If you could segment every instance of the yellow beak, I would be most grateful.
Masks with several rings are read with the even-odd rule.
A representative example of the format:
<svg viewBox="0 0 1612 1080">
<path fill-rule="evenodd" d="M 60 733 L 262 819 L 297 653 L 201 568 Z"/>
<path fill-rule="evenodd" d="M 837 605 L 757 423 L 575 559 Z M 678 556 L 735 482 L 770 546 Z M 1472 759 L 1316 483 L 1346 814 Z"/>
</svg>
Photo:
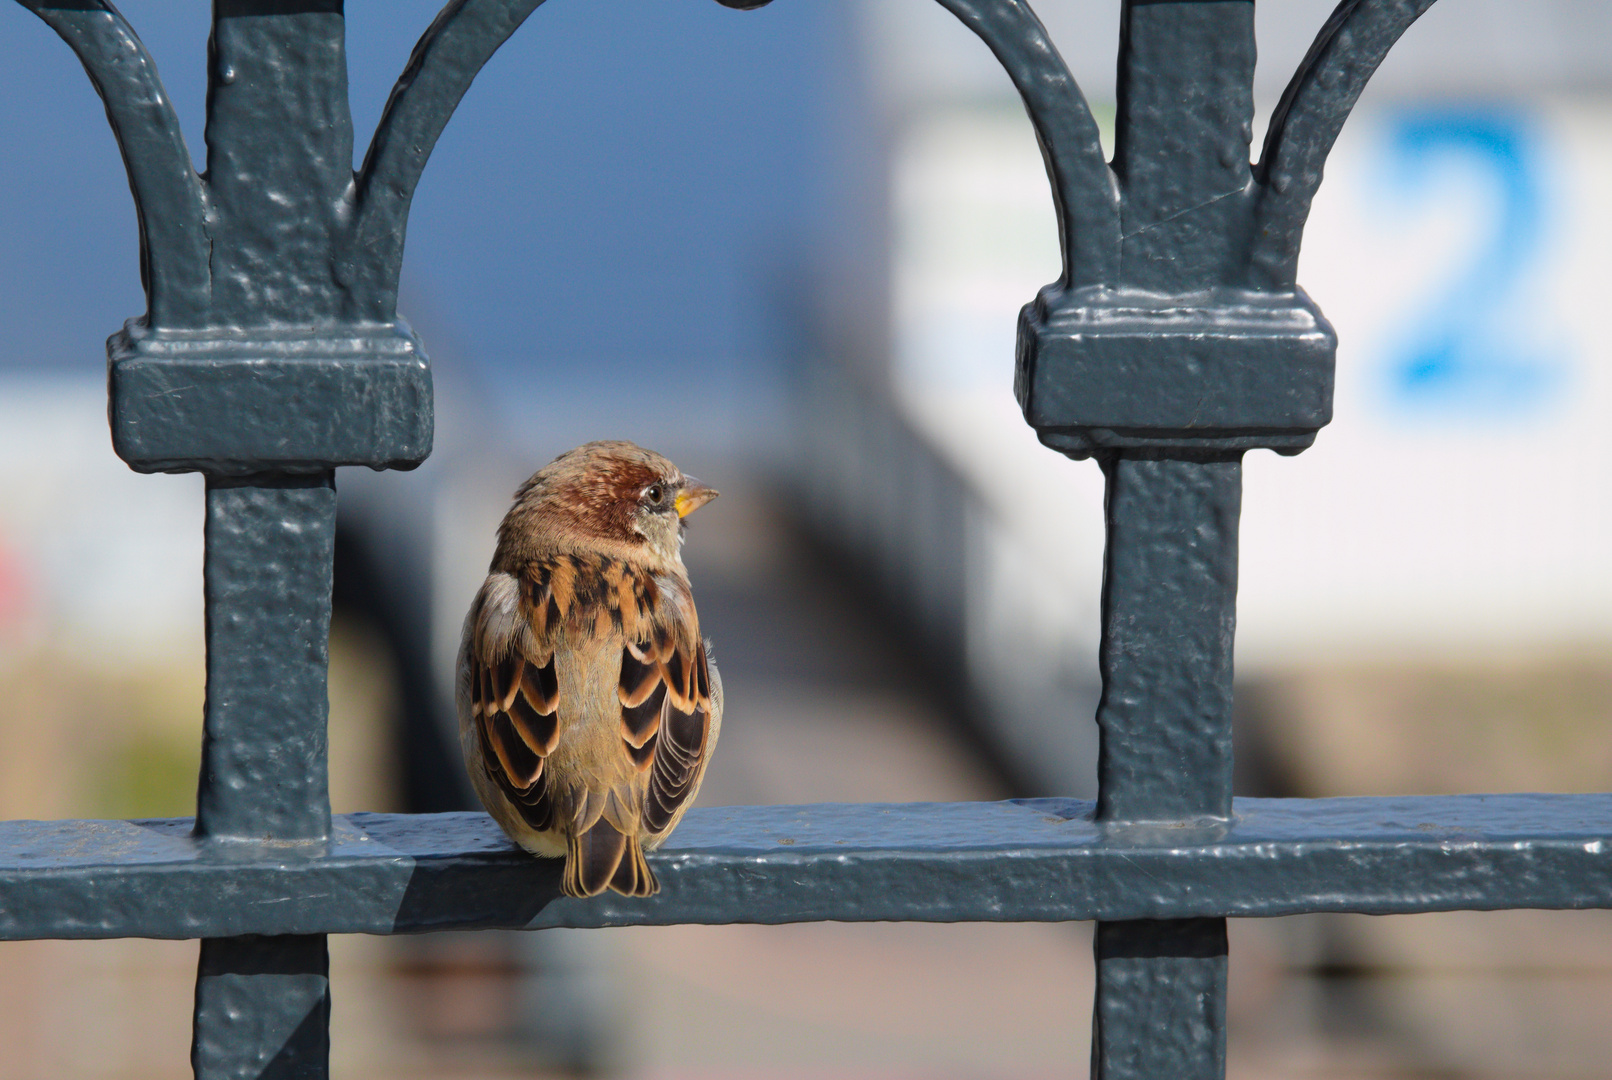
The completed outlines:
<svg viewBox="0 0 1612 1080">
<path fill-rule="evenodd" d="M 718 496 L 719 492 L 692 477 L 685 477 L 685 482 L 675 498 L 674 505 L 679 517 L 685 517 Z"/>
</svg>

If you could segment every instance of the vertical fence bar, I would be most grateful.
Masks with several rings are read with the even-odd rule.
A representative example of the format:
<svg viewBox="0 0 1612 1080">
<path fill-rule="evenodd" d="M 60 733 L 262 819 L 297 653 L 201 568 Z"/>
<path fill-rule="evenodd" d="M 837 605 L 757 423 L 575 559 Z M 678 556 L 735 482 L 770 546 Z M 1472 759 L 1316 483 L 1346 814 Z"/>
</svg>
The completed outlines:
<svg viewBox="0 0 1612 1080">
<path fill-rule="evenodd" d="M 302 477 L 208 478 L 205 571 L 207 691 L 197 833 L 219 844 L 272 842 L 320 847 L 330 833 L 327 752 L 327 672 L 336 504 L 332 473 Z M 327 943 L 323 934 L 298 937 L 248 937 L 202 941 L 196 995 L 192 1060 L 197 1080 L 323 1080 L 328 1074 L 330 1008 Z"/>
<path fill-rule="evenodd" d="M 332 473 L 307 477 L 255 478 L 243 481 L 209 478 L 206 491 L 205 566 L 207 693 L 197 819 L 197 834 L 213 839 L 259 841 L 324 841 L 330 830 L 327 760 L 327 673 L 336 501 Z"/>
<path fill-rule="evenodd" d="M 1113 824 L 1223 820 L 1231 813 L 1231 710 L 1241 455 L 1126 449 L 1104 455 L 1107 527 L 1102 632 L 1098 819 Z M 1115 168 L 1124 190 L 1120 269 L 1121 284 L 1156 294 L 1192 295 L 1226 283 L 1246 258 L 1254 49 L 1252 3 L 1245 0 L 1151 2 L 1127 0 L 1122 13 Z M 1100 1080 L 1222 1080 L 1225 1070 L 1226 927 L 1223 919 L 1099 924 L 1094 945 L 1097 974 L 1093 1037 L 1093 1075 Z"/>
<path fill-rule="evenodd" d="M 343 0 L 215 0 L 209 59 L 207 140 L 213 306 L 221 324 L 247 327 L 327 325 L 349 314 L 351 296 L 331 255 L 346 232 L 353 181 L 353 128 L 349 110 Z"/>
<path fill-rule="evenodd" d="M 1099 923 L 1096 935 L 1097 989 L 1095 994 L 1092 1075 L 1101 1080 L 1217 1080 L 1225 1074 L 1226 921 L 1222 919 Z"/>
<path fill-rule="evenodd" d="M 1116 822 L 1174 821 L 1230 816 L 1232 752 L 1230 721 L 1241 484 L 1240 455 L 1220 459 L 1174 460 L 1125 453 L 1104 460 L 1106 537 L 1099 664 L 1104 686 L 1097 716 L 1100 731 L 1098 819 Z"/>
<path fill-rule="evenodd" d="M 197 833 L 224 846 L 239 842 L 321 845 L 328 840 L 327 673 L 336 505 L 332 471 L 208 479 L 206 530 L 207 703 Z M 213 309 L 220 325 L 247 328 L 329 325 L 346 314 L 347 291 L 331 270 L 331 254 L 344 219 L 352 180 L 353 139 L 348 101 L 342 0 L 287 4 L 280 0 L 215 0 L 209 49 L 208 164 Z M 330 1003 L 326 938 L 313 936 L 204 940 L 199 959 L 192 1059 L 197 1080 L 321 1080 L 328 1076 Z M 242 398 L 234 422 L 287 423 L 290 417 L 250 417 L 251 404 Z"/>
<path fill-rule="evenodd" d="M 196 1080 L 324 1080 L 328 1075 L 330 1005 L 326 940 L 323 935 L 210 939 L 202 942 L 195 1000 L 196 1025 L 191 1058 Z"/>
<path fill-rule="evenodd" d="M 1099 820 L 1117 823 L 1216 819 L 1230 814 L 1232 761 L 1230 718 L 1237 542 L 1241 487 L 1239 460 L 1153 460 L 1124 454 L 1104 462 L 1108 488 L 1101 669 L 1105 687 L 1099 707 Z M 1097 975 L 1093 1038 L 1093 1076 L 1102 1080 L 1221 1080 L 1225 1069 L 1226 928 L 1223 918 L 1168 922 L 1141 921 L 1099 924 L 1095 940 Z"/>
</svg>

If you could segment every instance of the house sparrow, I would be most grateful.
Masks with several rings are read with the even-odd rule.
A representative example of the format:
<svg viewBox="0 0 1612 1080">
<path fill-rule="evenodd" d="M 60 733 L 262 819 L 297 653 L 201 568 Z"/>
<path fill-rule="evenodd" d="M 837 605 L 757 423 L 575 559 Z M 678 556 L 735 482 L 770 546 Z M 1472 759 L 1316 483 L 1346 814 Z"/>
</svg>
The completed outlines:
<svg viewBox="0 0 1612 1080">
<path fill-rule="evenodd" d="M 564 857 L 563 890 L 570 897 L 594 896 L 609 888 L 629 896 L 653 896 L 660 887 L 642 854 L 664 842 L 695 797 L 720 730 L 723 698 L 719 675 L 708 657 L 681 554 L 686 516 L 719 494 L 661 457 L 624 440 L 588 443 L 557 458 L 523 483 L 501 525 L 490 571 L 466 615 L 458 661 L 456 695 L 462 749 L 475 791 L 490 814 L 517 845 L 540 856 Z"/>
</svg>

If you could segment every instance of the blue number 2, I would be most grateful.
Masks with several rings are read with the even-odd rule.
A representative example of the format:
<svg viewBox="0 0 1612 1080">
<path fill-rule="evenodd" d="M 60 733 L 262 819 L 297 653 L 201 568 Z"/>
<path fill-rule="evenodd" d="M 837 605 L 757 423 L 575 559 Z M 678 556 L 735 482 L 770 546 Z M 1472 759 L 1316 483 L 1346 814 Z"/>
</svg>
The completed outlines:
<svg viewBox="0 0 1612 1080">
<path fill-rule="evenodd" d="M 1497 190 L 1492 217 L 1480 226 L 1488 231 L 1467 264 L 1415 311 L 1389 354 L 1390 393 L 1396 405 L 1410 411 L 1485 418 L 1531 414 L 1554 396 L 1564 383 L 1565 353 L 1539 337 L 1540 320 L 1524 295 L 1541 260 L 1545 236 L 1540 159 L 1527 118 L 1504 112 L 1444 109 L 1415 112 L 1400 118 L 1390 138 L 1390 161 L 1397 190 L 1423 201 L 1440 197 L 1439 184 L 1428 180 L 1450 173 L 1432 167 L 1440 163 L 1473 170 Z"/>
</svg>

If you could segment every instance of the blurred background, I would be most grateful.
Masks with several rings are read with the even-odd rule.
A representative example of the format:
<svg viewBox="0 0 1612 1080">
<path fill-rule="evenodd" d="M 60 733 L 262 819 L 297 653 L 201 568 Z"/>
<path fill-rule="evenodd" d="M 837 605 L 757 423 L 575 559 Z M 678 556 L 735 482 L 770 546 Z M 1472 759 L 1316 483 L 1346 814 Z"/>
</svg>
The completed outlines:
<svg viewBox="0 0 1612 1080">
<path fill-rule="evenodd" d="M 542 7 L 478 78 L 436 151 L 413 207 L 401 305 L 436 364 L 437 453 L 409 475 L 343 471 L 331 680 L 332 797 L 336 810 L 442 810 L 465 804 L 445 684 L 460 623 L 514 485 L 552 456 L 587 438 L 626 437 L 657 447 L 725 493 L 695 520 L 686 555 L 730 696 L 728 724 L 702 804 L 1092 795 L 1102 489 L 1098 469 L 1040 448 L 1010 392 L 1015 312 L 1058 272 L 1052 206 L 1029 122 L 985 47 L 931 0 L 791 0 L 742 14 L 699 0 L 556 1 Z M 1612 785 L 1612 424 L 1612 351 L 1601 316 L 1612 290 L 1612 8 L 1596 0 L 1446 0 L 1410 29 L 1368 89 L 1333 153 L 1308 229 L 1300 278 L 1340 332 L 1336 420 L 1303 456 L 1247 458 L 1237 664 L 1239 793 L 1258 796 L 1609 789 Z M 105 420 L 104 337 L 141 310 L 132 204 L 100 105 L 69 51 L 25 10 L 0 6 L 0 297 L 0 814 L 10 819 L 191 814 L 202 698 L 200 478 L 132 475 L 111 453 Z M 335 1074 L 345 1077 L 1065 1077 L 1085 1074 L 1091 995 L 1089 926 L 821 925 L 332 939 Z M 1612 915 L 1517 913 L 1390 918 L 1308 917 L 1232 924 L 1231 1075 L 1238 1078 L 1601 1077 L 1612 1049 Z M 0 945 L 0 1078 L 155 1078 L 184 1071 L 196 944 L 129 941 Z M 360 152 L 434 0 L 350 0 L 348 60 Z M 201 165 L 208 5 L 199 0 L 123 0 L 160 66 Z M 1042 0 L 1040 11 L 1107 129 L 1112 123 L 1119 0 Z M 1261 4 L 1256 134 L 1332 4 L 1325 0 Z"/>
</svg>

